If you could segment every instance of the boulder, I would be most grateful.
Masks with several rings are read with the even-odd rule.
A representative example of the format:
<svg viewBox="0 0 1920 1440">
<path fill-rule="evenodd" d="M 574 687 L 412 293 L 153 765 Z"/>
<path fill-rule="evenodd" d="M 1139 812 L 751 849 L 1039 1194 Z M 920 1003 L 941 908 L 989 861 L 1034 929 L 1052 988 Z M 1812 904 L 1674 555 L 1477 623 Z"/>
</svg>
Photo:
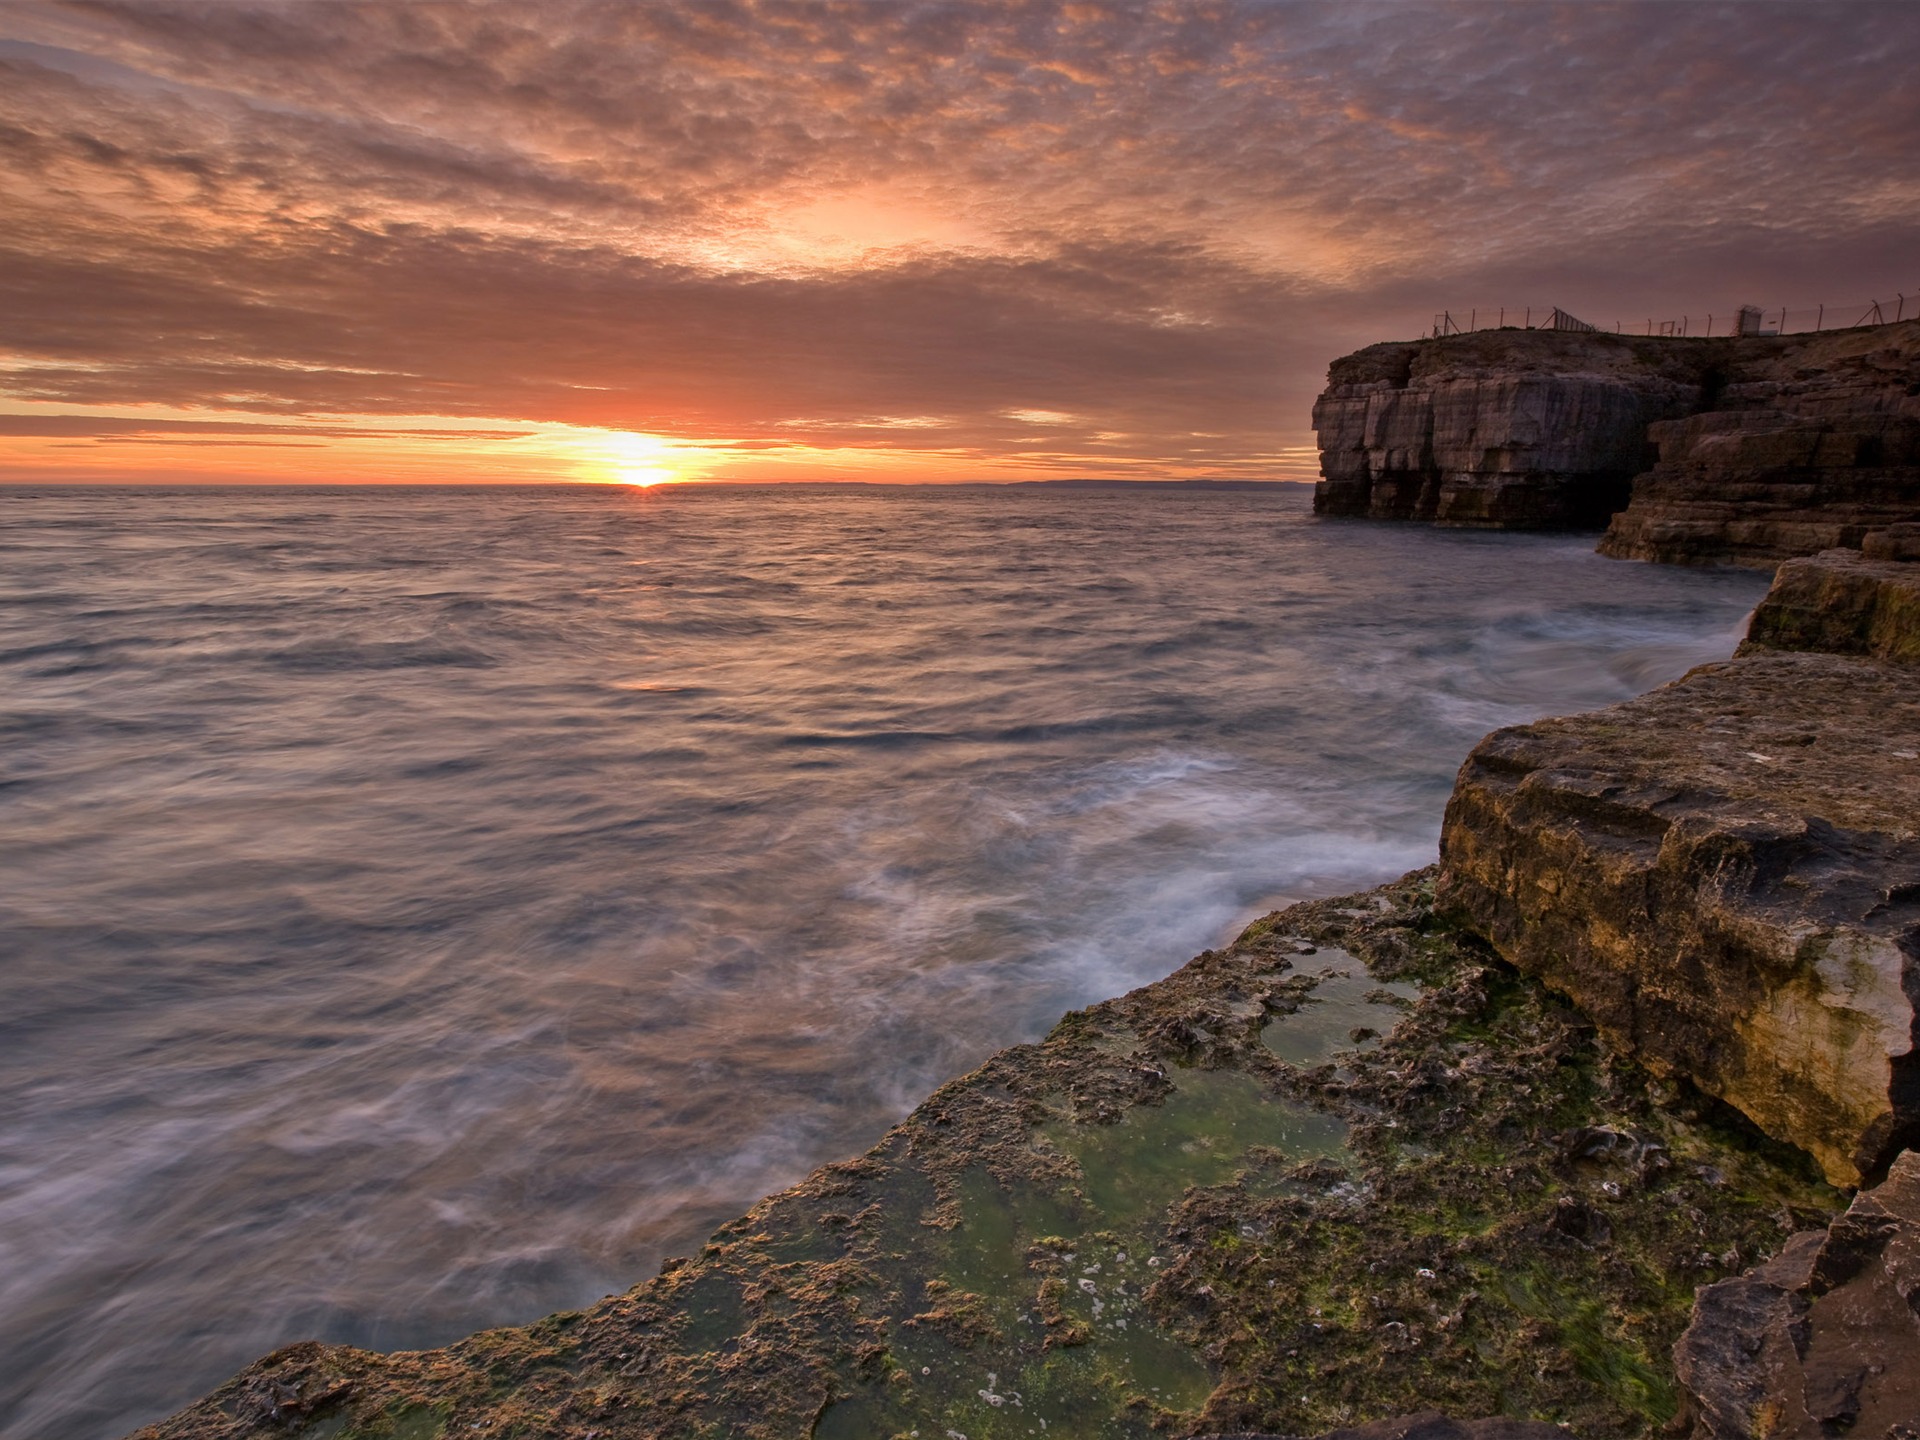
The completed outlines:
<svg viewBox="0 0 1920 1440">
<path fill-rule="evenodd" d="M 1660 1072 L 1682 1075 L 1739 1108 L 1765 1131 L 1810 1153 L 1836 1185 L 1873 1177 L 1902 1146 L 1920 1143 L 1920 1064 L 1914 1031 L 1920 996 L 1920 684 L 1913 668 L 1850 655 L 1759 653 L 1694 670 L 1677 682 L 1606 710 L 1497 731 L 1477 745 L 1460 772 L 1443 824 L 1439 907 L 1489 940 L 1506 960 L 1570 996 L 1615 1043 Z"/>
<path fill-rule="evenodd" d="M 1770 590 L 1752 617 L 1740 654 L 1777 650 L 1808 650 L 1869 656 L 1908 663 L 1920 662 L 1920 563 L 1893 559 L 1872 559 L 1852 550 L 1836 549 L 1782 564 Z M 1897 537 L 1875 548 L 1878 553 L 1894 550 L 1902 541 Z"/>
<path fill-rule="evenodd" d="M 1862 1194 L 1828 1230 L 1797 1234 L 1779 1255 L 1742 1275 L 1697 1290 L 1692 1323 L 1674 1348 L 1676 1376 L 1686 1397 L 1693 1440 L 1821 1440 L 1843 1430 L 1876 1440 L 1909 1440 L 1920 1431 L 1920 1154 L 1906 1152 L 1894 1162 L 1884 1183 Z"/>
</svg>

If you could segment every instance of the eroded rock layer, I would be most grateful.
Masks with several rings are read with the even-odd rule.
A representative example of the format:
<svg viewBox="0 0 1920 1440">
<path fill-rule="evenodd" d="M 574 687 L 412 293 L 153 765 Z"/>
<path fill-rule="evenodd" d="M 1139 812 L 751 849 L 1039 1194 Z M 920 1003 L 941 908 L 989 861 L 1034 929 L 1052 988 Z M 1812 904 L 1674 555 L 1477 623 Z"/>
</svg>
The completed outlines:
<svg viewBox="0 0 1920 1440">
<path fill-rule="evenodd" d="M 1869 329 L 1738 342 L 1708 412 L 1651 427 L 1659 461 L 1633 482 L 1631 503 L 1613 521 L 1599 549 L 1615 557 L 1686 563 L 1728 562 L 1763 566 L 1834 547 L 1859 547 L 1870 532 L 1920 518 L 1920 324 L 1910 323 Z"/>
<path fill-rule="evenodd" d="M 1379 344 L 1335 362 L 1312 414 L 1321 452 L 1322 477 L 1315 494 L 1316 513 L 1494 528 L 1599 528 L 1626 503 L 1632 477 L 1652 464 L 1649 424 L 1699 409 L 1707 366 L 1690 352 L 1630 337 L 1539 331 L 1493 331 L 1432 341 Z"/>
<path fill-rule="evenodd" d="M 1835 1184 L 1856 1184 L 1920 1137 L 1920 1059 L 1914 1051 L 1920 977 L 1920 673 L 1909 667 L 1831 654 L 1759 653 L 1698 669 L 1666 687 L 1603 711 L 1497 731 L 1464 764 L 1444 820 L 1442 903 L 1519 967 L 1567 994 L 1621 1047 L 1728 1100 L 1768 1132 L 1811 1153 Z"/>
<path fill-rule="evenodd" d="M 1867 329 L 1780 337 L 1686 339 L 1508 330 L 1373 346 L 1335 362 L 1314 411 L 1322 467 L 1315 512 L 1499 528 L 1599 528 L 1610 525 L 1601 550 L 1622 558 L 1763 565 L 1837 546 L 1859 547 L 1868 532 L 1920 520 L 1920 321 Z"/>
</svg>

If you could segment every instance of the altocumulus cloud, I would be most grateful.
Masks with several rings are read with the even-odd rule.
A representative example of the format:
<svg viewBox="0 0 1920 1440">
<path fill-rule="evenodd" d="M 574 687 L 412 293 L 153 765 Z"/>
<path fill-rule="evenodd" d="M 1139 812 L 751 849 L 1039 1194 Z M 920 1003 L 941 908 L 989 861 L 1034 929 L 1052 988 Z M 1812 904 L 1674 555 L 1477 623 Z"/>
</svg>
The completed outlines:
<svg viewBox="0 0 1920 1440">
<path fill-rule="evenodd" d="M 1438 305 L 1558 303 L 1602 317 L 1859 296 L 1911 280 L 1920 196 L 1920 9 L 1903 4 L 1570 5 L 368 5 L 8 5 L 0 25 L 0 388 L 45 405 L 205 407 L 275 416 L 435 415 L 625 427 L 737 445 L 923 446 L 1050 469 L 1265 475 L 1305 439 L 1306 408 L 1329 356 L 1368 340 L 1415 333 Z"/>
</svg>

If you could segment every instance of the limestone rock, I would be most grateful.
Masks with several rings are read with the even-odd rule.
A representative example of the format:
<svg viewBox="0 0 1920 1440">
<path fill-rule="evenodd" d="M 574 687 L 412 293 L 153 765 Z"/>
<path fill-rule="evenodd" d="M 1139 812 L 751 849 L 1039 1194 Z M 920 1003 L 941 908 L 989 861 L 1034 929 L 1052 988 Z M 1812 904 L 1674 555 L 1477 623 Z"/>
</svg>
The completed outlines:
<svg viewBox="0 0 1920 1440">
<path fill-rule="evenodd" d="M 1691 1325 L 1674 1349 L 1675 1368 L 1693 1419 L 1692 1440 L 1823 1440 L 1841 1429 L 1869 1437 L 1909 1437 L 1920 1430 L 1920 1155 L 1910 1151 L 1898 1157 L 1883 1185 L 1862 1194 L 1830 1229 L 1796 1235 L 1779 1256 L 1745 1274 L 1698 1290 Z"/>
<path fill-rule="evenodd" d="M 1601 551 L 1622 558 L 1763 565 L 1837 546 L 1920 546 L 1900 528 L 1920 524 L 1920 321 L 1812 335 L 1692 340 L 1508 329 L 1370 347 L 1335 362 L 1313 413 L 1323 463 L 1315 513 L 1499 528 L 1599 528 L 1612 520 Z"/>
<path fill-rule="evenodd" d="M 1861 548 L 1864 557 L 1871 560 L 1892 561 L 1920 561 L 1920 523 L 1902 523 L 1871 531 L 1863 537 Z"/>
<path fill-rule="evenodd" d="M 1845 548 L 1785 562 L 1776 574 L 1773 585 L 1752 618 L 1740 654 L 1771 650 L 1808 650 L 1865 655 L 1909 663 L 1920 662 L 1920 564 L 1897 560 L 1874 560 Z M 1891 551 L 1899 541 L 1897 537 L 1880 548 Z"/>
<path fill-rule="evenodd" d="M 1606 710 L 1497 731 L 1479 744 L 1462 767 L 1443 825 L 1440 903 L 1519 967 L 1569 995 L 1614 1043 L 1734 1104 L 1767 1132 L 1812 1154 L 1833 1183 L 1855 1185 L 1920 1137 L 1920 1056 L 1916 1056 L 1915 1014 L 1920 998 L 1920 686 L 1911 667 L 1826 654 L 1759 653 L 1694 670 L 1675 683 Z"/>
<path fill-rule="evenodd" d="M 1632 502 L 1612 523 L 1599 549 L 1616 557 L 1687 563 L 1728 562 L 1763 566 L 1837 546 L 1858 547 L 1869 532 L 1920 519 L 1920 325 L 1910 323 L 1859 330 L 1739 341 L 1722 368 L 1709 412 L 1651 427 L 1659 462 L 1633 482 Z"/>
<path fill-rule="evenodd" d="M 1597 528 L 1626 503 L 1631 478 L 1652 461 L 1646 432 L 1651 422 L 1697 408 L 1701 377 L 1685 364 L 1676 367 L 1631 338 L 1550 332 L 1499 331 L 1438 341 L 1378 345 L 1336 362 L 1313 414 L 1321 446 L 1323 478 L 1316 492 L 1316 513 L 1432 521 L 1444 525 L 1495 528 Z"/>
<path fill-rule="evenodd" d="M 1610 556 L 1686 563 L 1725 562 L 1761 565 L 1834 547 L 1859 547 L 1868 533 L 1909 520 L 1920 510 L 1920 420 L 1874 412 L 1814 420 L 1768 408 L 1703 414 L 1653 425 L 1649 432 L 1659 451 L 1658 463 L 1633 482 L 1631 503 L 1615 517 L 1599 548 Z"/>
</svg>

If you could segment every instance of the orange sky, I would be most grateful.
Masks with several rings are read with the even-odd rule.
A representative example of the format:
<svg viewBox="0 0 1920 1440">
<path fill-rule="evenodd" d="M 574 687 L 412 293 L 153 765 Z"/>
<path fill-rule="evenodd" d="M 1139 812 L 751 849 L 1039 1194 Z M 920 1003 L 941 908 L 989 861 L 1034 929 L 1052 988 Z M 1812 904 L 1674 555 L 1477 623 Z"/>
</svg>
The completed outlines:
<svg viewBox="0 0 1920 1440">
<path fill-rule="evenodd" d="M 1372 340 L 1418 334 L 1434 310 L 1561 305 L 1593 320 L 1913 296 L 1920 179 L 1911 137 L 1920 132 L 1920 8 L 1907 4 L 1149 4 L 519 5 L 10 4 L 0 8 L 0 481 L 998 480 L 1070 477 L 1308 479 L 1315 473 L 1308 410 L 1329 358 Z"/>
</svg>

